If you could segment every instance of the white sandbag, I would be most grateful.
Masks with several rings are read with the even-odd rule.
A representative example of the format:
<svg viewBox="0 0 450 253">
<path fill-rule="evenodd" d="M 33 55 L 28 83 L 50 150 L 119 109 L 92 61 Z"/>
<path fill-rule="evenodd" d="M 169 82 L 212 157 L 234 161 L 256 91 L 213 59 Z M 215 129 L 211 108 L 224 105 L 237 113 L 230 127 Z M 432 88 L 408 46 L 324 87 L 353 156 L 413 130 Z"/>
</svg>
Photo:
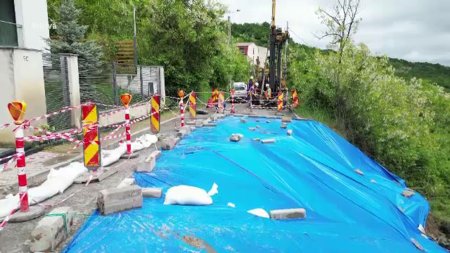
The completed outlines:
<svg viewBox="0 0 450 253">
<path fill-rule="evenodd" d="M 136 139 L 132 144 L 132 150 L 135 151 L 139 151 L 145 148 L 149 148 L 151 145 L 155 144 L 158 140 L 157 136 L 156 135 L 146 134 Z"/>
<path fill-rule="evenodd" d="M 0 200 L 0 220 L 1 220 L 8 215 L 13 210 L 17 209 L 19 206 L 19 199 L 18 195 L 12 196 L 14 195 L 10 194 L 5 197 L 5 198 Z"/>
<path fill-rule="evenodd" d="M 122 155 L 126 153 L 126 146 L 125 144 L 121 144 L 120 146 L 115 149 L 111 150 L 102 150 L 101 154 L 102 158 L 102 160 L 101 162 L 103 167 L 106 167 L 118 161 Z"/>
<path fill-rule="evenodd" d="M 211 197 L 212 196 L 218 193 L 217 188 L 219 187 L 214 183 L 211 189 L 208 193 L 204 190 L 200 188 L 192 186 L 182 185 L 171 187 L 166 193 L 165 198 L 164 205 L 210 205 L 214 202 Z"/>
<path fill-rule="evenodd" d="M 73 184 L 73 181 L 79 176 L 85 172 L 87 172 L 87 170 L 82 163 L 75 162 L 68 165 L 57 170 L 52 169 L 47 177 L 47 180 L 42 184 L 40 186 L 29 189 L 29 197 L 30 203 L 38 203 L 43 201 L 59 193 L 61 193 Z"/>
<path fill-rule="evenodd" d="M 46 181 L 39 186 L 28 189 L 28 196 L 30 204 L 35 204 L 43 201 L 59 193 L 61 193 L 69 187 L 77 177 L 87 171 L 83 164 L 78 162 L 75 162 L 68 165 L 57 170 L 51 170 L 48 176 Z M 0 220 L 9 214 L 13 209 L 17 209 L 19 206 L 19 196 L 17 195 L 13 196 L 9 195 L 4 199 L 0 199 Z"/>
<path fill-rule="evenodd" d="M 253 215 L 264 218 L 270 218 L 270 216 L 264 209 L 260 208 L 255 208 L 257 209 L 248 210 L 247 212 Z"/>
</svg>

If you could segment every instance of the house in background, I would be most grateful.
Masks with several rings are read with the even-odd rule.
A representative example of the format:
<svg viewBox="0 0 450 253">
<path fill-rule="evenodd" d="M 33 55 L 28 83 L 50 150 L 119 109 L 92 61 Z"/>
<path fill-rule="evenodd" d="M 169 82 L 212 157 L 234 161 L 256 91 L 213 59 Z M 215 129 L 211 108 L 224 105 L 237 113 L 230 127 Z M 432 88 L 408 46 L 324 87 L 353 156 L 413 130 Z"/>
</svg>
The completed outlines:
<svg viewBox="0 0 450 253">
<path fill-rule="evenodd" d="M 25 101 L 28 105 L 25 117 L 30 118 L 42 115 L 47 113 L 46 105 L 42 54 L 47 46 L 46 41 L 49 37 L 49 32 L 47 6 L 47 0 L 0 0 L 0 107 L 0 124 L 13 121 L 7 109 L 7 103 L 16 99 Z M 5 129 L 0 132 L 0 138 L 1 142 L 8 142 L 14 139 L 11 129 Z M 40 121 L 35 124 L 45 124 L 47 121 Z"/>
<path fill-rule="evenodd" d="M 240 51 L 243 55 L 247 56 L 248 61 L 254 66 L 258 66 L 259 68 L 263 68 L 266 60 L 268 56 L 268 49 L 264 47 L 257 46 L 255 43 L 247 42 L 243 42 L 241 43 L 237 43 L 237 46 Z"/>
</svg>

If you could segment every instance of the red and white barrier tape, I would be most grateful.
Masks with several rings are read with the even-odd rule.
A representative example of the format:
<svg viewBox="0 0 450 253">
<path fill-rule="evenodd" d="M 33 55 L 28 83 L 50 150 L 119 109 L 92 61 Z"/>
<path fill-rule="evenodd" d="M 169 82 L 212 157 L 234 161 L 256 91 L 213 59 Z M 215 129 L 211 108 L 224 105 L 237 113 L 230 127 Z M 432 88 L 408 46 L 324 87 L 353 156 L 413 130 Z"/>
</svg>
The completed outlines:
<svg viewBox="0 0 450 253">
<path fill-rule="evenodd" d="M 16 154 L 13 155 L 8 157 L 10 157 L 10 160 L 4 164 L 3 165 L 0 169 L 0 172 L 2 172 L 6 171 L 11 164 L 15 161 L 16 161 Z"/>
<path fill-rule="evenodd" d="M 19 210 L 21 209 L 18 208 L 14 208 L 14 209 L 10 211 L 10 212 L 4 219 L 0 224 L 0 232 L 5 228 L 8 222 L 13 215 Z M 26 193 L 24 196 L 23 194 L 20 200 L 19 198 L 19 204 L 23 199 L 23 198 L 27 196 Z"/>
</svg>

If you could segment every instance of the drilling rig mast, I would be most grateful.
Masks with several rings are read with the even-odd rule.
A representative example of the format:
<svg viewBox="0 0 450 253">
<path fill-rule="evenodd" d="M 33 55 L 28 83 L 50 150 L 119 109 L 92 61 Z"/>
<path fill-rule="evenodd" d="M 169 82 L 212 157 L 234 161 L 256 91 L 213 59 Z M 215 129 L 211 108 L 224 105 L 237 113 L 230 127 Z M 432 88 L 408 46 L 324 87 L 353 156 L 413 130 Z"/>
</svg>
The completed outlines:
<svg viewBox="0 0 450 253">
<path fill-rule="evenodd" d="M 276 11 L 276 0 L 272 0 L 272 16 L 271 23 L 270 46 L 269 69 L 269 83 L 272 90 L 275 91 L 285 88 L 285 81 L 283 76 L 282 78 L 281 68 L 282 70 L 282 48 L 285 43 L 289 37 L 288 31 L 283 32 L 281 28 L 277 28 L 275 23 Z"/>
</svg>

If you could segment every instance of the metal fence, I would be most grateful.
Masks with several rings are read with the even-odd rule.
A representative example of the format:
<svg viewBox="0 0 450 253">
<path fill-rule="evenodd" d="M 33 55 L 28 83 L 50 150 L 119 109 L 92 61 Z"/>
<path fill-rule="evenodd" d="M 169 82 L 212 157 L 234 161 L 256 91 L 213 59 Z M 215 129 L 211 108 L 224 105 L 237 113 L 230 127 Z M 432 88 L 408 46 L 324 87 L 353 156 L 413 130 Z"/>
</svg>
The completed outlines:
<svg viewBox="0 0 450 253">
<path fill-rule="evenodd" d="M 97 103 L 99 111 L 106 111 L 111 109 L 111 107 L 120 105 L 120 95 L 126 92 L 133 95 L 132 103 L 136 103 L 147 101 L 154 93 L 165 95 L 164 88 L 164 68 L 156 66 L 138 66 L 136 74 L 119 74 L 117 64 L 104 62 L 93 64 L 82 58 L 78 58 L 78 73 L 80 88 L 80 97 L 81 103 L 90 102 Z M 65 58 L 60 55 L 50 54 L 43 54 L 45 88 L 47 108 L 47 112 L 53 112 L 70 105 L 69 78 L 70 75 Z M 70 117 L 70 113 L 62 113 L 48 119 L 49 130 L 62 130 L 70 128 L 71 124 Z"/>
</svg>

